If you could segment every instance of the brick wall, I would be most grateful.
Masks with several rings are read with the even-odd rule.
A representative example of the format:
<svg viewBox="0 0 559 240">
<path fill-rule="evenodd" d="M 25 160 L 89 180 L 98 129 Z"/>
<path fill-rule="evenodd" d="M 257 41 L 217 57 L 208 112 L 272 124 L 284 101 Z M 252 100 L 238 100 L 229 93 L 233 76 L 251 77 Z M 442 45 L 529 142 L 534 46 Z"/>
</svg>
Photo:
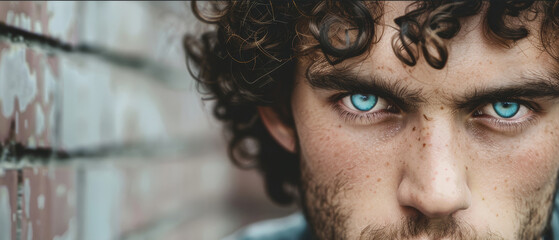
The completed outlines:
<svg viewBox="0 0 559 240">
<path fill-rule="evenodd" d="M 218 239 L 250 221 L 286 214 L 294 209 L 279 209 L 271 205 L 263 194 L 260 180 L 256 174 L 235 170 L 226 158 L 218 123 L 212 120 L 208 104 L 203 104 L 195 90 L 194 82 L 186 71 L 181 39 L 185 32 L 200 32 L 208 27 L 197 22 L 184 2 L 15 2 L 0 2 L 0 240 L 33 239 L 64 240 L 77 239 L 94 240 L 117 239 Z"/>
</svg>

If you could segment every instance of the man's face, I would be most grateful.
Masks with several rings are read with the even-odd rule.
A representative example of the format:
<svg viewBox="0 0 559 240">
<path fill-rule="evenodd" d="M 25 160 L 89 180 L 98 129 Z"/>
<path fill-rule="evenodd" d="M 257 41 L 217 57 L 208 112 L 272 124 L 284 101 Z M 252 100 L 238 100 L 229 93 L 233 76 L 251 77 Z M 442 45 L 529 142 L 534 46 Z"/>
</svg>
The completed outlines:
<svg viewBox="0 0 559 240">
<path fill-rule="evenodd" d="M 301 59 L 291 100 L 302 165 L 302 197 L 307 216 L 320 239 L 399 238 L 478 238 L 531 239 L 544 230 L 551 209 L 559 164 L 559 104 L 557 100 L 559 80 L 549 76 L 558 69 L 553 60 L 538 48 L 538 34 L 533 32 L 528 39 L 521 40 L 510 49 L 498 46 L 485 39 L 480 16 L 466 21 L 459 35 L 449 42 L 449 59 L 443 70 L 432 69 L 422 58 L 414 68 L 405 65 L 392 53 L 391 38 L 395 32 L 391 27 L 384 27 L 382 37 L 367 56 L 347 60 L 333 68 L 310 68 L 311 81 L 304 76 L 309 62 Z M 394 26 L 393 19 L 402 14 L 406 3 L 386 3 L 384 19 L 385 25 Z"/>
</svg>

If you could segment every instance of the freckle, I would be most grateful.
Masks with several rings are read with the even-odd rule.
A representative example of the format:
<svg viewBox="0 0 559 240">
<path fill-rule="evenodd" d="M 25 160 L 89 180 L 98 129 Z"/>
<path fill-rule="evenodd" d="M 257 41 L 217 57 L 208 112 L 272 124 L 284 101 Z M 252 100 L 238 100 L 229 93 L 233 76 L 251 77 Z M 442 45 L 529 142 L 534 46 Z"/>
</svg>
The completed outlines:
<svg viewBox="0 0 559 240">
<path fill-rule="evenodd" d="M 423 147 L 426 147 L 426 145 L 427 144 L 423 143 Z"/>
<path fill-rule="evenodd" d="M 421 139 L 419 136 L 417 140 L 420 141 Z"/>
<path fill-rule="evenodd" d="M 376 190 L 374 192 L 376 195 Z"/>
<path fill-rule="evenodd" d="M 428 121 L 431 121 L 432 119 L 428 117 L 424 114 L 423 115 L 424 119 Z"/>
<path fill-rule="evenodd" d="M 494 190 L 497 190 L 497 187 L 495 185 Z"/>
<path fill-rule="evenodd" d="M 386 166 L 390 166 L 390 163 L 388 162 L 385 163 Z"/>
<path fill-rule="evenodd" d="M 370 175 L 366 175 L 366 178 L 370 178 Z"/>
<path fill-rule="evenodd" d="M 442 106 L 439 108 L 442 110 L 444 110 L 444 107 Z"/>
<path fill-rule="evenodd" d="M 508 179 L 505 179 L 504 182 L 507 183 L 508 181 Z"/>
<path fill-rule="evenodd" d="M 410 149 L 412 146 L 410 143 L 409 145 Z"/>
<path fill-rule="evenodd" d="M 338 128 L 341 128 L 341 125 L 339 125 Z"/>
<path fill-rule="evenodd" d="M 484 199 L 486 198 L 482 197 L 482 201 L 486 200 Z"/>
<path fill-rule="evenodd" d="M 379 182 L 383 179 L 379 178 L 378 177 L 377 182 Z"/>
<path fill-rule="evenodd" d="M 465 166 L 466 172 L 468 170 L 468 166 Z"/>
<path fill-rule="evenodd" d="M 499 214 L 496 214 L 496 217 L 499 217 Z"/>
<path fill-rule="evenodd" d="M 412 131 L 415 131 L 416 129 L 415 125 L 412 129 Z"/>
</svg>

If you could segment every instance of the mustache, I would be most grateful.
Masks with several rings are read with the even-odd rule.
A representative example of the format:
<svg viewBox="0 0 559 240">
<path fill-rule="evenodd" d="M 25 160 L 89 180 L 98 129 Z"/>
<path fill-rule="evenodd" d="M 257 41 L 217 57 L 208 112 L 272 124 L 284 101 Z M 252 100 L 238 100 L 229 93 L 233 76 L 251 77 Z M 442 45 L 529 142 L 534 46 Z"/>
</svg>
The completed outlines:
<svg viewBox="0 0 559 240">
<path fill-rule="evenodd" d="M 369 225 L 361 231 L 360 240 L 393 239 L 408 239 L 420 237 L 427 237 L 430 239 L 440 239 L 444 238 L 461 240 L 464 239 L 470 240 L 477 239 L 500 239 L 505 239 L 494 232 L 488 231 L 481 234 L 476 231 L 471 225 L 463 221 L 458 220 L 453 217 L 449 217 L 444 219 L 438 219 L 434 220 L 422 215 L 417 215 L 403 218 L 400 223 L 383 226 Z"/>
</svg>

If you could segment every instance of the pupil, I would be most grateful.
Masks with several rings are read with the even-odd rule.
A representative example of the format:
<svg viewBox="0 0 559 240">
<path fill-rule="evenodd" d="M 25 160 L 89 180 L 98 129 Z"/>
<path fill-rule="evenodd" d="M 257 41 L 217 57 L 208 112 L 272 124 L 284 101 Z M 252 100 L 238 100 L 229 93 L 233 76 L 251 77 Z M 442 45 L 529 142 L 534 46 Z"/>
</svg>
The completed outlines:
<svg viewBox="0 0 559 240">
<path fill-rule="evenodd" d="M 515 102 L 497 102 L 493 104 L 493 107 L 496 113 L 501 117 L 506 118 L 510 118 L 516 115 L 519 110 L 519 104 Z"/>
<path fill-rule="evenodd" d="M 377 103 L 377 99 L 375 95 L 367 94 L 369 95 L 359 94 L 354 94 L 352 95 L 351 96 L 351 102 L 353 106 L 357 109 L 361 111 L 368 111 L 372 109 L 376 104 Z"/>
</svg>

